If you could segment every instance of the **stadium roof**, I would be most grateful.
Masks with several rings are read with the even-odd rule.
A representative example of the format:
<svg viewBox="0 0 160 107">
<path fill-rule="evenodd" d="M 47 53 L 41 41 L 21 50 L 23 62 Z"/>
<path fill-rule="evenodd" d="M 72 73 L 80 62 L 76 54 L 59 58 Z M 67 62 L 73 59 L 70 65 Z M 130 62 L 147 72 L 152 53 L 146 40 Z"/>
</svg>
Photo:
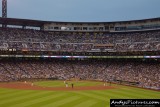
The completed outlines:
<svg viewBox="0 0 160 107">
<path fill-rule="evenodd" d="M 13 25 L 26 26 L 40 27 L 44 25 L 44 24 L 48 22 L 44 21 L 34 20 L 24 19 L 10 18 L 4 18 L 0 17 L 0 24 Z"/>
<path fill-rule="evenodd" d="M 83 24 L 103 24 L 101 23 L 105 24 L 103 23 L 107 24 L 122 23 L 137 22 L 142 22 L 150 20 L 156 20 L 160 21 L 160 17 L 158 18 L 147 19 L 139 20 L 124 21 L 109 22 L 65 22 L 51 21 L 44 21 L 38 20 L 24 19 L 10 18 L 4 18 L 0 17 L 0 24 L 12 25 L 23 26 L 27 26 L 38 27 L 42 27 L 43 25 L 49 23 L 47 24 L 52 23 L 66 23 L 64 24 L 68 23 Z"/>
</svg>

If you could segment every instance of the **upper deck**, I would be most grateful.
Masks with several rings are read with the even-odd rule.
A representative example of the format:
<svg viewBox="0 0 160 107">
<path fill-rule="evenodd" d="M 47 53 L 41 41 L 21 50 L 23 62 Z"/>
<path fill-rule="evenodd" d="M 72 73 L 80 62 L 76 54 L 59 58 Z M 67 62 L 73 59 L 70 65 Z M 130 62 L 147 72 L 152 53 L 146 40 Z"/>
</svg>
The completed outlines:
<svg viewBox="0 0 160 107">
<path fill-rule="evenodd" d="M 8 18 L 4 18 L 0 17 L 0 26 L 5 25 L 7 25 L 7 27 L 16 27 L 26 29 L 26 28 L 30 28 L 47 31 L 61 31 L 78 32 L 127 32 L 151 30 L 155 30 L 160 29 L 160 18 L 156 18 L 139 20 L 124 21 L 108 22 L 66 22 L 50 21 L 46 21 L 34 20 L 26 19 Z"/>
</svg>

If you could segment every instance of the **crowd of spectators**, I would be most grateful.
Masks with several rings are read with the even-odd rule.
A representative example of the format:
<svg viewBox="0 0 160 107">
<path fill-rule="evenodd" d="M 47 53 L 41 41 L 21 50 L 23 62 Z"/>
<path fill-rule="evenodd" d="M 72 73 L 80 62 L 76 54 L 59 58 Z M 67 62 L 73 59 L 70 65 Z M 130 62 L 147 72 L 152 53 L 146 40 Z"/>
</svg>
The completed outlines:
<svg viewBox="0 0 160 107">
<path fill-rule="evenodd" d="M 43 78 L 45 79 L 50 78 L 54 78 L 66 80 L 67 79 L 76 78 L 84 80 L 93 80 L 110 81 L 114 82 L 116 80 L 132 82 L 139 83 L 138 86 L 140 87 L 149 88 L 160 89 L 160 63 L 156 62 L 126 61 L 106 61 L 100 60 L 102 61 L 97 60 L 93 61 L 88 60 L 80 61 L 57 60 L 47 61 L 43 60 L 43 61 L 39 60 L 33 61 L 10 61 L 0 62 L 0 81 L 15 81 L 27 78 L 29 79 L 32 78 Z"/>
<path fill-rule="evenodd" d="M 79 78 L 84 80 L 87 79 L 92 79 L 110 81 L 121 80 L 119 81 L 138 82 L 139 87 L 151 88 L 155 88 L 160 89 L 160 63 L 144 62 L 129 62 L 103 61 L 66 61 L 54 60 L 52 61 L 17 61 L 19 62 L 8 61 L 0 62 L 0 81 L 14 81 L 26 78 L 55 78 L 62 79 Z M 4 28 L 0 28 L 0 49 L 9 49 L 33 51 L 76 51 L 74 52 L 81 51 L 92 51 L 98 49 L 103 50 L 107 49 L 117 51 L 156 51 L 160 50 L 160 31 L 154 31 L 119 33 L 96 33 L 62 32 L 48 32 L 36 30 L 26 29 Z"/>
<path fill-rule="evenodd" d="M 18 50 L 39 51 L 51 51 L 49 50 L 56 51 L 90 51 L 94 49 L 104 49 L 102 50 L 109 48 L 110 50 L 119 51 L 155 51 L 160 50 L 160 31 L 153 31 L 125 33 L 91 33 L 61 32 L 48 32 L 36 30 L 26 29 L 5 28 L 0 28 L 0 39 L 1 37 L 0 44 L 0 48 L 14 49 Z"/>
</svg>

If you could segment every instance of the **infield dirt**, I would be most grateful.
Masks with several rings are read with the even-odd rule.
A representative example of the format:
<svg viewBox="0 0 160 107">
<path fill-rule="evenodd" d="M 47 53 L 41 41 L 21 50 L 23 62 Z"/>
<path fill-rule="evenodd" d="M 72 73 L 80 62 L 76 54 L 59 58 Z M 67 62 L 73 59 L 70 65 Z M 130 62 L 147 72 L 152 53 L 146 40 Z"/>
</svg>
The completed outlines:
<svg viewBox="0 0 160 107">
<path fill-rule="evenodd" d="M 95 86 L 74 86 L 74 88 L 70 87 L 45 87 L 34 85 L 32 87 L 32 83 L 25 83 L 21 82 L 18 82 L 14 83 L 4 83 L 0 84 L 0 87 L 3 88 L 15 89 L 26 90 L 40 90 L 55 91 L 75 91 L 90 90 L 106 90 L 111 89 L 115 89 L 118 87 L 110 86 L 102 86 L 104 85 L 100 86 L 101 85 Z"/>
</svg>

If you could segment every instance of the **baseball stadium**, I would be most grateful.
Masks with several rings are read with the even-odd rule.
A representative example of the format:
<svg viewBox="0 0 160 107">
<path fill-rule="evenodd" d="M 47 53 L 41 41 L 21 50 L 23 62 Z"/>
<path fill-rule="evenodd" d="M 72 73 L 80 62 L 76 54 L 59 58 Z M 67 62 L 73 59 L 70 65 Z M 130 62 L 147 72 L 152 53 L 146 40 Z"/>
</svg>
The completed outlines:
<svg viewBox="0 0 160 107">
<path fill-rule="evenodd" d="M 160 99 L 160 18 L 153 18 L 136 20 L 124 21 L 102 22 L 71 22 L 49 21 L 34 20 L 30 19 L 12 18 L 7 18 L 7 0 L 2 0 L 2 17 L 0 17 L 0 94 L 0 107 L 110 107 L 110 99 Z"/>
</svg>

